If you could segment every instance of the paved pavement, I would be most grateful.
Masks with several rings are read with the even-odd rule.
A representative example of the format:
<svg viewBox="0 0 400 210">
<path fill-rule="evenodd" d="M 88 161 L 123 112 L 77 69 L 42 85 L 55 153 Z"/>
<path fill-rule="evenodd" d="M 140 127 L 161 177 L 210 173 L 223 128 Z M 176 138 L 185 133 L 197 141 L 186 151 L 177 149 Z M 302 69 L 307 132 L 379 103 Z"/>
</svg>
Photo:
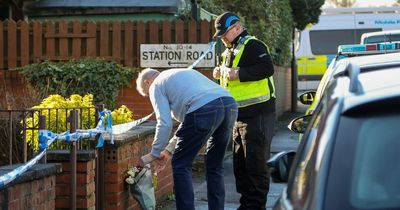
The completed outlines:
<svg viewBox="0 0 400 210">
<path fill-rule="evenodd" d="M 276 131 L 272 141 L 271 150 L 271 154 L 286 150 L 296 150 L 298 143 L 298 135 L 297 135 L 286 128 L 291 119 L 304 113 L 304 109 L 301 107 L 297 113 L 284 113 L 283 116 L 278 119 L 276 126 Z M 240 195 L 236 191 L 234 175 L 233 176 L 232 157 L 231 152 L 228 151 L 224 162 L 225 172 L 225 187 L 226 191 L 225 206 L 225 210 L 235 210 L 239 205 L 239 201 Z M 206 183 L 204 177 L 203 172 L 193 172 L 193 181 L 195 196 L 195 204 L 196 210 L 207 210 L 207 196 Z M 267 202 L 267 209 L 272 209 L 275 202 L 281 193 L 282 189 L 287 185 L 285 184 L 273 183 L 271 180 L 271 184 Z M 157 209 L 164 210 L 169 210 L 176 209 L 174 201 L 166 201 Z"/>
</svg>

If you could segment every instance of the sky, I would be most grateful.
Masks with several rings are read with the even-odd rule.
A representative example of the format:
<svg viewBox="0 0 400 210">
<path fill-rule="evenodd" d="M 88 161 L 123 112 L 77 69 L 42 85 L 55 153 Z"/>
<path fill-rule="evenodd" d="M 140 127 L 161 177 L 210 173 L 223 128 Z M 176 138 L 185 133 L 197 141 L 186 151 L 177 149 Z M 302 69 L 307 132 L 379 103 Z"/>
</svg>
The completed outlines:
<svg viewBox="0 0 400 210">
<path fill-rule="evenodd" d="M 386 6 L 391 6 L 397 1 L 393 0 L 357 0 L 357 2 L 355 6 L 360 7 L 369 7 Z M 326 7 L 330 7 L 327 4 L 323 6 Z"/>
</svg>

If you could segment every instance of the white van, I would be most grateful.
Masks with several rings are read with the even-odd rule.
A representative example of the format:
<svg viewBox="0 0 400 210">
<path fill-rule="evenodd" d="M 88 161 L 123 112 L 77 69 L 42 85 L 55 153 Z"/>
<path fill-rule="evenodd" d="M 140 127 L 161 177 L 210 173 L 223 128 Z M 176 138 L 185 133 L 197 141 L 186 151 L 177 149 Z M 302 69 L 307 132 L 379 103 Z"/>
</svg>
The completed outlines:
<svg viewBox="0 0 400 210">
<path fill-rule="evenodd" d="M 308 27 L 300 33 L 299 42 L 295 54 L 297 61 L 299 83 L 298 81 L 298 90 L 305 90 L 316 89 L 319 81 L 327 68 L 329 64 L 336 54 L 339 45 L 360 43 L 362 33 L 400 29 L 400 7 L 376 7 L 374 8 L 335 8 L 323 9 L 322 13 L 317 24 Z"/>
<path fill-rule="evenodd" d="M 374 32 L 366 33 L 362 34 L 360 44 L 371 44 L 385 42 L 399 42 L 400 40 L 400 30 L 390 30 L 386 31 Z"/>
</svg>

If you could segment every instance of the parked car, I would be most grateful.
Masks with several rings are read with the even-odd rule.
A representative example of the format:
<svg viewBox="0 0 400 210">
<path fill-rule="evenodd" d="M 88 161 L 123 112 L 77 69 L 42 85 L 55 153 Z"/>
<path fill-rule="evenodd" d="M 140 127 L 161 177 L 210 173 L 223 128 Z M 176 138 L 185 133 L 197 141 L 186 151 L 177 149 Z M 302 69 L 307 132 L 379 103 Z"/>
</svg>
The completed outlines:
<svg viewBox="0 0 400 210">
<path fill-rule="evenodd" d="M 273 180 L 287 181 L 287 185 L 273 209 L 278 210 L 290 209 L 335 210 L 372 209 L 376 210 L 385 209 L 400 209 L 400 153 L 400 53 L 357 57 L 347 60 L 346 66 L 341 72 L 337 72 L 327 87 L 313 115 L 306 115 L 291 121 L 290 128 L 294 131 L 305 134 L 296 152 L 294 160 L 292 152 L 279 153 L 280 157 L 273 156 L 268 164 L 271 168 Z"/>
<path fill-rule="evenodd" d="M 374 32 L 364 33 L 362 34 L 360 43 L 363 44 L 379 43 L 384 42 L 396 42 L 400 41 L 400 30 L 387 30 L 385 31 Z"/>
<path fill-rule="evenodd" d="M 316 91 L 308 91 L 301 94 L 298 98 L 301 103 L 306 105 L 310 105 L 307 110 L 305 114 L 312 114 L 320 101 L 321 97 L 324 92 L 326 87 L 332 79 L 337 72 L 341 72 L 346 67 L 348 62 L 347 59 L 350 59 L 354 57 L 369 55 L 380 54 L 385 54 L 389 53 L 400 52 L 400 46 L 399 41 L 395 43 L 382 43 L 363 45 L 365 44 L 341 45 L 338 48 L 338 53 L 333 60 L 324 74 L 320 82 Z M 301 139 L 303 134 L 299 134 L 299 142 Z"/>
<path fill-rule="evenodd" d="M 338 53 L 333 60 L 329 66 L 320 82 L 316 91 L 308 91 L 302 94 L 298 97 L 300 102 L 306 105 L 310 105 L 305 114 L 312 114 L 317 106 L 324 91 L 329 82 L 334 76 L 338 72 L 343 71 L 347 65 L 349 59 L 355 57 L 368 55 L 379 54 L 385 54 L 389 53 L 400 52 L 400 42 L 393 43 L 388 43 L 366 44 L 339 45 L 338 49 Z"/>
</svg>

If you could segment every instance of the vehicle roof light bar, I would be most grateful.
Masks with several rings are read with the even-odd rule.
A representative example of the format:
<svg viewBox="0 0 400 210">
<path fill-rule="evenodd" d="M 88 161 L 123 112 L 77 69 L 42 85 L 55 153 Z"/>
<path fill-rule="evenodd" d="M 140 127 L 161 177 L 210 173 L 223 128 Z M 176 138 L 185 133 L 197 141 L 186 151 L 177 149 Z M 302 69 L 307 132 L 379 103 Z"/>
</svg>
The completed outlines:
<svg viewBox="0 0 400 210">
<path fill-rule="evenodd" d="M 341 55 L 350 55 L 375 54 L 380 54 L 396 52 L 400 52 L 400 44 L 399 42 L 395 42 L 389 43 L 385 42 L 387 43 L 367 44 L 359 44 L 343 45 L 339 45 L 338 48 L 338 54 Z"/>
</svg>

